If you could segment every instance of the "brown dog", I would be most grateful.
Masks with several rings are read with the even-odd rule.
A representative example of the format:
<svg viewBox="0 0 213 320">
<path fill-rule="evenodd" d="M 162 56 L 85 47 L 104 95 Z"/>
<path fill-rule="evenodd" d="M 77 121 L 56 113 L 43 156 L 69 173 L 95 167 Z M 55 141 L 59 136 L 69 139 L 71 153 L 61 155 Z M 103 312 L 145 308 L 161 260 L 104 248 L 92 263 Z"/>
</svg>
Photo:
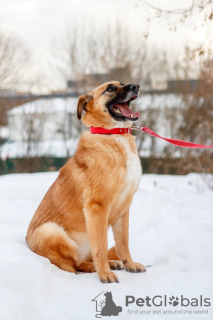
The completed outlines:
<svg viewBox="0 0 213 320">
<path fill-rule="evenodd" d="M 141 175 L 141 168 L 135 142 L 135 137 L 128 133 L 120 135 L 116 134 L 94 134 L 87 132 L 81 136 L 76 153 L 62 168 L 58 177 L 46 194 L 34 215 L 28 229 L 26 240 L 31 250 L 40 255 L 46 257 L 54 264 L 65 271 L 74 272 L 80 271 L 85 272 L 97 272 L 102 282 L 118 282 L 118 277 L 110 269 L 120 269 L 124 266 L 127 271 L 136 272 L 145 272 L 145 267 L 141 264 L 133 262 L 128 245 L 129 237 L 128 233 L 129 223 L 129 208 L 134 194 L 137 190 Z M 100 127 L 108 129 L 117 128 L 130 128 L 133 122 L 138 120 L 139 113 L 132 112 L 129 108 L 129 102 L 138 97 L 139 85 L 125 85 L 116 81 L 101 85 L 92 92 L 82 95 L 79 99 L 77 110 L 77 116 L 80 120 L 84 109 L 83 123 L 87 126 Z M 116 246 L 108 251 L 107 236 L 108 226 L 112 226 Z"/>
</svg>

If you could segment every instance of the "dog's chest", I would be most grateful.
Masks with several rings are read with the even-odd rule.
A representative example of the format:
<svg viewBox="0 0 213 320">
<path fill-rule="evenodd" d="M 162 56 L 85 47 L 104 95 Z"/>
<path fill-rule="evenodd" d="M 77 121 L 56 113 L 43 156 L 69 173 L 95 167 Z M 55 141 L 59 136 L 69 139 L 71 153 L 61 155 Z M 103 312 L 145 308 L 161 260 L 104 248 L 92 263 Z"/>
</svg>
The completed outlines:
<svg viewBox="0 0 213 320">
<path fill-rule="evenodd" d="M 118 198 L 119 205 L 120 204 L 121 204 L 125 201 L 126 201 L 128 197 L 132 198 L 140 181 L 142 170 L 140 160 L 138 154 L 133 151 L 131 147 L 130 143 L 126 137 L 120 136 L 122 137 L 117 137 L 116 140 L 120 142 L 125 149 L 126 156 L 125 160 L 126 164 L 126 176 L 124 180 L 124 188 L 120 194 Z"/>
</svg>

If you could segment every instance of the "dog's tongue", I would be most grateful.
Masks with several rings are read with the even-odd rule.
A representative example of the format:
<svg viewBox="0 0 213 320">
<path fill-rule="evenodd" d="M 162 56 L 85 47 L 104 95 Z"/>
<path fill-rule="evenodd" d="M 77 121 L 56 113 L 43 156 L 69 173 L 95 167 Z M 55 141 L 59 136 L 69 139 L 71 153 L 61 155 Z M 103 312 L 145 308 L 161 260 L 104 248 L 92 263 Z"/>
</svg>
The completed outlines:
<svg viewBox="0 0 213 320">
<path fill-rule="evenodd" d="M 140 113 L 139 112 L 135 113 L 129 108 L 127 103 L 125 103 L 117 105 L 119 108 L 122 114 L 127 117 L 139 117 L 140 115 Z"/>
</svg>

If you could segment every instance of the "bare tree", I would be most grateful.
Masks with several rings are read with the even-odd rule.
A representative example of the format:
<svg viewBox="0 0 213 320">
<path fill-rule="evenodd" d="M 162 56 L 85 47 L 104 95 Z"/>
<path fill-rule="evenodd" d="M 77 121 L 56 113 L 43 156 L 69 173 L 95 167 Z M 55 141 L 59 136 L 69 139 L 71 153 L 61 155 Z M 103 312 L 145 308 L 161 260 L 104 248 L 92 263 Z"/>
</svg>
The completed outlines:
<svg viewBox="0 0 213 320">
<path fill-rule="evenodd" d="M 73 89 L 77 94 L 81 93 L 85 86 L 82 76 L 87 73 L 97 72 L 98 67 L 97 58 L 98 52 L 97 47 L 98 41 L 97 36 L 90 27 L 89 32 L 81 25 L 77 24 L 70 28 L 67 28 L 65 34 L 60 37 L 60 39 L 55 39 L 54 44 L 53 63 L 59 77 L 61 79 L 67 84 L 67 80 L 73 80 L 75 83 Z"/>
<path fill-rule="evenodd" d="M 26 63 L 28 56 L 27 52 L 24 47 L 22 43 L 13 36 L 4 34 L 0 30 L 0 97 L 1 101 L 0 106 L 0 125 L 5 124 L 6 120 L 6 112 L 8 109 L 8 104 L 6 99 L 3 99 L 4 96 L 12 93 L 10 91 L 18 84 L 21 79 L 21 76 L 23 72 L 24 68 L 23 68 Z M 1 136 L 1 132 L 0 131 L 0 144 L 2 144 L 6 141 Z"/>
<path fill-rule="evenodd" d="M 24 69 L 24 65 L 26 65 L 28 57 L 27 52 L 22 43 L 13 36 L 4 34 L 0 31 L 0 96 L 5 92 L 3 91 L 13 88 L 19 82 Z"/>
<path fill-rule="evenodd" d="M 83 27 L 77 24 L 68 30 L 60 39 L 54 41 L 55 47 L 54 58 L 54 66 L 58 73 L 58 77 L 66 82 L 73 79 L 74 87 L 71 89 L 78 95 L 90 90 L 101 83 L 112 80 L 119 80 L 125 83 L 136 82 L 149 78 L 151 79 L 151 74 L 147 65 L 152 65 L 152 58 L 149 53 L 143 38 L 140 34 L 135 34 L 134 37 L 128 32 L 128 28 L 118 22 L 115 28 L 109 25 L 105 27 L 97 29 Z M 84 128 L 80 123 L 75 125 L 79 130 L 80 134 Z M 103 73 L 103 80 L 101 76 Z"/>
<path fill-rule="evenodd" d="M 155 21 L 161 21 L 166 22 L 168 27 L 170 31 L 176 32 L 179 25 L 187 24 L 192 26 L 193 30 L 195 31 L 201 28 L 206 28 L 206 39 L 202 42 L 196 47 L 190 50 L 190 59 L 194 58 L 198 55 L 200 56 L 205 54 L 206 50 L 206 44 L 209 40 L 209 45 L 211 42 L 210 36 L 212 31 L 213 25 L 213 0 L 191 0 L 191 3 L 189 5 L 182 8 L 179 7 L 172 9 L 173 3 L 166 7 L 164 7 L 158 3 L 158 4 L 152 0 L 139 0 L 138 4 L 143 7 L 147 15 L 146 24 L 145 39 L 149 35 L 151 23 Z"/>
<path fill-rule="evenodd" d="M 42 113 L 35 112 L 33 113 L 27 113 L 22 115 L 23 117 L 23 125 L 22 130 L 23 142 L 26 143 L 26 156 L 27 158 L 31 157 L 35 157 L 38 156 L 39 146 L 39 144 L 42 138 L 44 123 L 45 123 L 46 115 Z"/>
<path fill-rule="evenodd" d="M 128 29 L 128 27 L 118 21 L 115 25 L 108 25 L 99 29 L 95 28 L 82 28 L 82 26 L 77 24 L 73 27 L 66 31 L 65 35 L 54 41 L 55 46 L 54 59 L 54 65 L 55 65 L 59 75 L 66 81 L 72 79 L 78 82 L 81 87 L 84 87 L 84 83 L 77 80 L 84 79 L 83 75 L 87 75 L 97 73 L 108 73 L 111 81 L 113 76 L 122 77 L 121 81 L 129 81 L 148 77 L 150 73 L 147 63 L 153 63 L 152 58 L 143 37 L 141 32 L 137 31 L 136 30 L 133 36 Z"/>
<path fill-rule="evenodd" d="M 213 59 L 209 59 L 204 62 L 201 66 L 199 76 L 199 80 L 197 90 L 193 94 L 189 95 L 183 95 L 185 102 L 185 107 L 182 111 L 182 123 L 179 129 L 179 136 L 184 139 L 190 141 L 195 141 L 202 144 L 207 144 L 212 145 L 213 129 L 213 79 L 212 75 L 213 69 Z M 194 157 L 196 159 L 195 163 L 194 170 L 202 173 L 202 176 L 208 185 L 212 185 L 212 181 L 206 173 L 213 172 L 213 152 L 211 149 L 205 150 L 197 150 L 195 151 L 186 149 L 181 151 L 183 157 L 190 158 Z"/>
</svg>

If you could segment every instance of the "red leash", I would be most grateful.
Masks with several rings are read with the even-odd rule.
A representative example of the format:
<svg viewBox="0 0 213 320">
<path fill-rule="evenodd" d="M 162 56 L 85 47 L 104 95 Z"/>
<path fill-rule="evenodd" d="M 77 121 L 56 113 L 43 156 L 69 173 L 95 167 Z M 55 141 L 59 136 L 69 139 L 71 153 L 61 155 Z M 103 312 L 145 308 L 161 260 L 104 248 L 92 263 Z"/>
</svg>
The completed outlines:
<svg viewBox="0 0 213 320">
<path fill-rule="evenodd" d="M 182 147 L 195 148 L 206 148 L 213 147 L 213 145 L 205 145 L 193 143 L 185 141 L 183 141 L 175 139 L 171 139 L 162 137 L 156 133 L 152 130 L 146 127 L 138 127 L 141 129 L 135 129 L 138 130 L 142 129 L 141 130 L 153 136 L 157 137 L 166 141 L 170 143 L 171 144 Z M 134 127 L 133 128 L 134 130 Z"/>
<path fill-rule="evenodd" d="M 124 134 L 131 133 L 132 130 L 140 130 L 149 134 L 152 136 L 154 136 L 164 140 L 170 143 L 171 144 L 182 147 L 195 148 L 213 148 L 213 145 L 205 145 L 188 142 L 179 140 L 166 138 L 162 137 L 156 133 L 152 130 L 146 127 L 132 126 L 134 127 L 128 128 L 118 128 L 110 129 L 110 130 L 99 127 L 90 127 L 90 129 L 91 133 L 96 134 Z"/>
</svg>

